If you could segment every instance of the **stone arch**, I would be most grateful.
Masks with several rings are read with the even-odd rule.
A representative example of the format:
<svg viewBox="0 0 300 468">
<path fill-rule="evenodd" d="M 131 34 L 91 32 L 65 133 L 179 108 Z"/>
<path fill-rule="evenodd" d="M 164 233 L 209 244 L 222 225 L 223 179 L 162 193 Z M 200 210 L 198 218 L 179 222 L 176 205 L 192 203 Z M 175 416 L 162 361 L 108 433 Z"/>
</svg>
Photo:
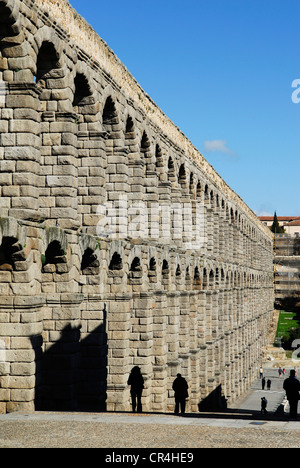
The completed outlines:
<svg viewBox="0 0 300 468">
<path fill-rule="evenodd" d="M 130 267 L 130 271 L 134 272 L 141 271 L 142 271 L 142 266 L 140 258 L 136 256 L 132 261 Z"/>
<path fill-rule="evenodd" d="M 109 270 L 114 271 L 119 271 L 123 269 L 123 263 L 121 255 L 117 252 L 114 252 L 114 253 L 111 258 L 109 266 Z"/>
<path fill-rule="evenodd" d="M 196 194 L 197 198 L 201 199 L 202 197 L 202 186 L 201 181 L 198 181 L 196 187 Z"/>
<path fill-rule="evenodd" d="M 140 151 L 141 157 L 145 165 L 145 167 L 146 175 L 151 169 L 151 162 L 152 157 L 151 152 L 151 144 L 149 136 L 147 131 L 145 129 L 142 134 L 141 140 L 140 143 Z"/>
<path fill-rule="evenodd" d="M 205 267 L 203 270 L 203 289 L 206 290 L 208 289 L 209 285 L 209 280 L 207 270 Z"/>
<path fill-rule="evenodd" d="M 162 275 L 162 279 L 164 280 L 168 280 L 169 278 L 170 269 L 169 268 L 169 263 L 165 258 L 162 263 L 162 271 L 161 269 Z"/>
<path fill-rule="evenodd" d="M 135 127 L 133 118 L 129 115 L 128 115 L 126 120 L 125 131 L 125 140 L 131 140 L 135 139 L 136 136 L 135 131 Z"/>
<path fill-rule="evenodd" d="M 155 147 L 155 155 L 156 167 L 163 167 L 164 163 L 163 157 L 163 153 L 161 148 L 159 144 L 157 143 Z"/>
<path fill-rule="evenodd" d="M 100 264 L 100 263 L 97 256 L 95 252 L 92 248 L 88 247 L 87 247 L 83 254 L 81 261 L 81 268 L 82 274 L 87 275 L 94 275 L 99 274 Z"/>
<path fill-rule="evenodd" d="M 195 185 L 195 177 L 193 172 L 190 172 L 189 183 L 189 193 L 192 198 L 196 198 Z"/>
<path fill-rule="evenodd" d="M 181 265 L 178 263 L 176 268 L 175 275 L 176 278 L 180 278 L 181 276 L 182 271 L 181 270 Z"/>
<path fill-rule="evenodd" d="M 143 269 L 141 261 L 139 257 L 135 256 L 132 261 L 130 265 L 128 276 L 128 279 L 129 283 L 136 284 L 141 284 L 143 273 Z"/>
<path fill-rule="evenodd" d="M 208 284 L 210 290 L 213 290 L 215 287 L 215 278 L 213 270 L 211 269 L 209 273 L 209 277 Z"/>
<path fill-rule="evenodd" d="M 39 49 L 37 56 L 36 68 L 36 80 L 38 85 L 43 79 L 50 74 L 52 70 L 60 68 L 59 66 L 60 62 L 59 56 L 55 47 L 53 43 L 48 41 L 44 41 Z"/>
<path fill-rule="evenodd" d="M 106 99 L 103 109 L 102 116 L 102 123 L 105 130 L 110 131 L 110 138 L 113 138 L 112 132 L 113 130 L 113 126 L 119 124 L 119 119 L 116 106 L 114 101 L 111 95 L 109 95 Z"/>
<path fill-rule="evenodd" d="M 176 179 L 176 173 L 174 161 L 172 157 L 173 156 L 169 156 L 168 161 L 168 180 L 173 183 Z"/>
<path fill-rule="evenodd" d="M 194 274 L 193 283 L 194 289 L 199 290 L 201 290 L 202 285 L 201 284 L 201 279 L 200 272 L 198 266 L 196 266 L 194 270 Z"/>
<path fill-rule="evenodd" d="M 184 187 L 186 183 L 186 169 L 184 163 L 180 165 L 178 173 L 178 182 L 181 187 Z"/>
<path fill-rule="evenodd" d="M 21 23 L 19 15 L 19 2 L 15 0 L 0 0 L 0 42 L 1 46 L 5 44 L 7 45 L 10 43 L 9 38 L 16 36 L 21 33 Z M 5 38 L 5 41 L 2 40 Z"/>
<path fill-rule="evenodd" d="M 54 240 L 49 243 L 45 252 L 45 264 L 52 263 L 57 263 L 59 258 L 60 258 L 65 255 L 65 252 L 61 245 L 60 241 L 56 240 Z"/>
<path fill-rule="evenodd" d="M 11 271 L 15 270 L 15 263 L 19 258 L 20 252 L 22 251 L 22 247 L 18 241 L 18 239 L 14 237 L 4 236 L 1 243 L 0 248 L 0 271 Z"/>
<path fill-rule="evenodd" d="M 73 107 L 78 108 L 87 104 L 90 104 L 91 102 L 92 93 L 90 85 L 86 76 L 82 73 L 77 72 L 74 80 L 74 84 Z"/>
<path fill-rule="evenodd" d="M 154 256 L 150 258 L 148 268 L 148 274 L 149 282 L 151 282 L 153 283 L 157 281 L 157 266 L 156 259 Z"/>
</svg>

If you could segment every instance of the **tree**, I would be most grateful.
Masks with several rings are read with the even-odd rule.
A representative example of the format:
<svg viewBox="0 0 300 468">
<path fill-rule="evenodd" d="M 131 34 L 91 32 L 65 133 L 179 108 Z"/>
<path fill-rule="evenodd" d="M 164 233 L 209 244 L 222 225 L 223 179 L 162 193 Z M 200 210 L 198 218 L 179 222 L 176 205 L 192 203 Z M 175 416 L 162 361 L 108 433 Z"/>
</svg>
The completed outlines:
<svg viewBox="0 0 300 468">
<path fill-rule="evenodd" d="M 277 215 L 275 210 L 273 221 L 273 223 L 271 227 L 272 228 L 270 228 L 273 233 L 278 234 L 284 233 L 285 231 L 284 227 L 279 225 L 279 224 L 278 220 Z"/>
</svg>

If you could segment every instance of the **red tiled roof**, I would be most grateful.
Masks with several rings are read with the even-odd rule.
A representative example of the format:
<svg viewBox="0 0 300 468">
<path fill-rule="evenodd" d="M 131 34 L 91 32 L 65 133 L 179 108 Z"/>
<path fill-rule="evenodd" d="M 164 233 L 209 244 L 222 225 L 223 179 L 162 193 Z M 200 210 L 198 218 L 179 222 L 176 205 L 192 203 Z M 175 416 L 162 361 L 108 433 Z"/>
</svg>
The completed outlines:
<svg viewBox="0 0 300 468">
<path fill-rule="evenodd" d="M 300 220 L 300 217 L 290 216 L 277 216 L 278 221 L 288 221 L 288 222 L 296 220 Z M 258 216 L 258 218 L 262 221 L 273 221 L 274 217 L 272 216 Z"/>
<path fill-rule="evenodd" d="M 300 226 L 300 218 L 299 217 L 298 219 L 291 221 L 286 224 L 286 226 Z"/>
</svg>

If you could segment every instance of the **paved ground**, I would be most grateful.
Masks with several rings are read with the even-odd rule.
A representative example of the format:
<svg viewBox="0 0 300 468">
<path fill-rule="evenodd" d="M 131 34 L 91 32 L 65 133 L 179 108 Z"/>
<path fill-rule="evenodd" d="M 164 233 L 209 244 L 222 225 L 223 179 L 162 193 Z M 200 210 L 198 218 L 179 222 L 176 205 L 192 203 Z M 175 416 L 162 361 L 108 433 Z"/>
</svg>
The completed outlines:
<svg viewBox="0 0 300 468">
<path fill-rule="evenodd" d="M 167 448 L 171 449 L 220 448 L 300 448 L 300 421 L 289 421 L 288 415 L 281 412 L 277 415 L 276 410 L 281 404 L 285 396 L 282 390 L 283 379 L 279 379 L 276 371 L 266 370 L 266 375 L 272 379 L 272 389 L 262 392 L 260 380 L 256 382 L 249 393 L 232 409 L 224 413 L 205 413 L 189 415 L 182 417 L 169 414 L 146 414 L 138 415 L 123 413 L 56 413 L 38 412 L 30 414 L 16 413 L 0 416 L 0 448 L 96 448 L 113 449 L 116 455 L 124 453 L 121 449 L 139 449 L 143 448 L 158 449 Z M 269 414 L 265 416 L 260 415 L 260 399 L 263 394 L 267 397 L 269 404 Z"/>
</svg>

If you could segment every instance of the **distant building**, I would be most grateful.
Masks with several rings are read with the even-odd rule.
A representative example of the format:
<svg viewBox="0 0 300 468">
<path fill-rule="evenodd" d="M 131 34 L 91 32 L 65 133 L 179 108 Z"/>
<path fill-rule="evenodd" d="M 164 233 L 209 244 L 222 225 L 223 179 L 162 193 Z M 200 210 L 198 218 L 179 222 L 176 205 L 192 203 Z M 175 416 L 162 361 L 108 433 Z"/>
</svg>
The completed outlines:
<svg viewBox="0 0 300 468">
<path fill-rule="evenodd" d="M 290 216 L 277 216 L 278 221 L 280 225 L 280 226 L 284 226 L 286 234 L 291 236 L 300 237 L 300 217 Z M 266 226 L 271 227 L 273 223 L 274 217 L 272 216 L 259 216 L 259 218 Z"/>
</svg>

